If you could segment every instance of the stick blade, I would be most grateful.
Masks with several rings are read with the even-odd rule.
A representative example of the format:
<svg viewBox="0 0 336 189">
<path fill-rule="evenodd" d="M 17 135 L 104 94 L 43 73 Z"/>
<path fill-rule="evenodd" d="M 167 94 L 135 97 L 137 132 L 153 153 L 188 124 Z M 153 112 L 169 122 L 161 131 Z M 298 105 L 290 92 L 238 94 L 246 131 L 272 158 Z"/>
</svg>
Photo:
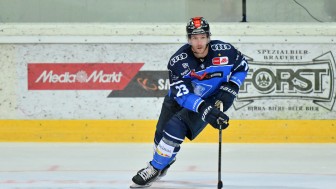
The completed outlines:
<svg viewBox="0 0 336 189">
<path fill-rule="evenodd" d="M 222 189 L 223 185 L 222 181 L 220 181 L 222 180 L 218 181 L 217 189 Z"/>
</svg>

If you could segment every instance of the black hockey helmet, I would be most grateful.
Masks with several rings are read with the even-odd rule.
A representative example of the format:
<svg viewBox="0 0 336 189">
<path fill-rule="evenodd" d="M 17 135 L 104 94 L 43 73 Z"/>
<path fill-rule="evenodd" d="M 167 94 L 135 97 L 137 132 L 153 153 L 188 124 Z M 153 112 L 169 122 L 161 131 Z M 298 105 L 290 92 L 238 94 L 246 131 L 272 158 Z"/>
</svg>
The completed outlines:
<svg viewBox="0 0 336 189">
<path fill-rule="evenodd" d="M 211 34 L 210 31 L 210 27 L 207 21 L 207 20 L 202 17 L 192 17 L 187 24 L 186 29 L 188 37 L 190 38 L 191 35 L 202 34 L 207 34 L 208 38 Z"/>
</svg>

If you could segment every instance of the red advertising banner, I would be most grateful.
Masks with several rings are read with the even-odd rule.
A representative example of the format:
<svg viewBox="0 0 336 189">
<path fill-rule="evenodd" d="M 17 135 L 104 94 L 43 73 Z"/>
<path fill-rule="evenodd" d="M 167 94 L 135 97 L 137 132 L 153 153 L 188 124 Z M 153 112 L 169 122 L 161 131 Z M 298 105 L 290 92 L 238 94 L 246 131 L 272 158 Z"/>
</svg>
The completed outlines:
<svg viewBox="0 0 336 189">
<path fill-rule="evenodd" d="M 28 63 L 28 90 L 123 90 L 136 74 L 137 74 L 144 63 Z"/>
</svg>

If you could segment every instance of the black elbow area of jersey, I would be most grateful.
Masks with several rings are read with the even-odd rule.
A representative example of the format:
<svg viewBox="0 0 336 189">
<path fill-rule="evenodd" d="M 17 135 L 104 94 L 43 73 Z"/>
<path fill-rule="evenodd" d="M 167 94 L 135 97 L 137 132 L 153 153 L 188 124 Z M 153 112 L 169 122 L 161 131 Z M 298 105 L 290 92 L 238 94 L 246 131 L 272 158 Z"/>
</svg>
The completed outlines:
<svg viewBox="0 0 336 189">
<path fill-rule="evenodd" d="M 199 106 L 197 110 L 198 113 L 202 112 L 206 106 L 206 103 L 204 102 L 202 102 Z"/>
</svg>

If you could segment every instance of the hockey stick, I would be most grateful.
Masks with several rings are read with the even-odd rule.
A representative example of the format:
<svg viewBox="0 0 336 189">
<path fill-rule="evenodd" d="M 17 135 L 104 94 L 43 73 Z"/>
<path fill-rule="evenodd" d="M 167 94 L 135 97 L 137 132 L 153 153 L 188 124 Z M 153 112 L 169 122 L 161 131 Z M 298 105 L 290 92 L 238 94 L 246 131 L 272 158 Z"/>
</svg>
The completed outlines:
<svg viewBox="0 0 336 189">
<path fill-rule="evenodd" d="M 222 129 L 220 124 L 219 133 L 219 148 L 218 163 L 218 180 L 217 189 L 221 189 L 223 186 L 223 184 L 221 178 L 221 152 L 222 136 Z"/>
<path fill-rule="evenodd" d="M 217 121 L 219 125 L 219 144 L 218 161 L 218 180 L 217 189 L 221 189 L 223 186 L 223 184 L 221 178 L 221 154 L 222 138 L 222 124 L 227 124 L 227 120 L 217 120 Z M 220 101 L 216 101 L 215 105 L 219 110 L 223 112 L 224 106 L 223 108 L 223 103 Z"/>
</svg>

